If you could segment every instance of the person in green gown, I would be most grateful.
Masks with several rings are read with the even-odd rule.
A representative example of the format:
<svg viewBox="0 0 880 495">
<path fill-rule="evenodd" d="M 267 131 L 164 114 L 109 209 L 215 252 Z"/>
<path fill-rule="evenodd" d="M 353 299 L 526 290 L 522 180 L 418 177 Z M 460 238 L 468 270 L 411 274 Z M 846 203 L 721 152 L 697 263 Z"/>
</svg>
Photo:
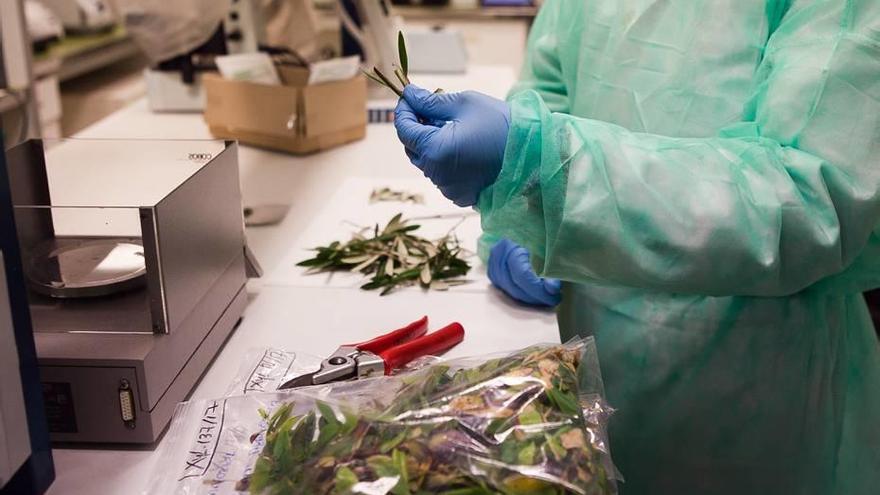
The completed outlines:
<svg viewBox="0 0 880 495">
<path fill-rule="evenodd" d="M 505 102 L 473 92 L 435 94 L 408 85 L 396 111 L 395 125 L 410 160 L 456 204 L 478 208 L 485 233 L 498 241 L 489 254 L 490 279 L 510 296 L 527 304 L 558 306 L 561 338 L 590 334 L 596 337 L 608 401 L 617 409 L 610 426 L 611 455 L 624 477 L 622 494 L 815 494 L 864 495 L 880 493 L 880 346 L 861 293 L 880 284 L 880 0 L 546 0 L 532 26 L 523 74 Z"/>
</svg>

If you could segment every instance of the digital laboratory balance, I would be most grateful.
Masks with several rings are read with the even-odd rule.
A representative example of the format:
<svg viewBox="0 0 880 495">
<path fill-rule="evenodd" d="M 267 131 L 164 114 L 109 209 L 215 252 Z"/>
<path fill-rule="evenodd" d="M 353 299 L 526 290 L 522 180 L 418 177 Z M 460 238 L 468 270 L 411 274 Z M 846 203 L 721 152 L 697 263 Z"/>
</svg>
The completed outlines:
<svg viewBox="0 0 880 495">
<path fill-rule="evenodd" d="M 0 170 L 0 181 L 8 180 L 33 326 L 49 428 L 53 442 L 152 443 L 162 434 L 177 403 L 185 399 L 236 325 L 245 307 L 248 264 L 243 226 L 236 143 L 219 141 L 90 140 L 70 139 L 51 143 L 44 152 L 42 141 L 29 141 L 8 151 L 6 170 Z"/>
</svg>

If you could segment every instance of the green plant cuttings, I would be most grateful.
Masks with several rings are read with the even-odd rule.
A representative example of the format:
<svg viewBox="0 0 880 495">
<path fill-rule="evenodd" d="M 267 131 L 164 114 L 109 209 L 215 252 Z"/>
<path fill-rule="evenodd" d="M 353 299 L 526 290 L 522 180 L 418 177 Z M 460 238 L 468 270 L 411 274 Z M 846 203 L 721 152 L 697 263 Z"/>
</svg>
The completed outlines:
<svg viewBox="0 0 880 495">
<path fill-rule="evenodd" d="M 381 231 L 378 225 L 371 229 L 365 229 L 353 235 L 352 239 L 344 243 L 337 241 L 325 246 L 315 248 L 316 256 L 298 263 L 298 267 L 308 267 L 310 272 L 345 271 L 370 275 L 370 281 L 360 287 L 365 290 L 381 290 L 381 295 L 385 295 L 399 287 L 417 284 L 426 289 L 445 290 L 451 286 L 466 283 L 463 278 L 472 267 L 463 259 L 464 253 L 457 238 L 451 232 L 435 242 L 413 234 L 421 226 L 409 224 L 397 213 Z"/>
<path fill-rule="evenodd" d="M 411 83 L 408 77 L 408 57 L 403 33 L 399 30 L 398 35 L 398 51 L 399 63 L 394 65 L 394 70 L 393 74 L 401 86 L 399 88 L 396 83 L 382 72 L 379 68 L 374 66 L 371 72 L 363 71 L 364 75 L 378 84 L 387 88 L 394 92 L 398 97 L 403 98 L 403 89 Z M 437 89 L 434 93 L 441 93 L 442 89 Z"/>
<path fill-rule="evenodd" d="M 599 425 L 583 414 L 578 397 L 577 379 L 580 351 L 564 346 L 530 348 L 476 367 L 452 372 L 446 364 L 435 365 L 405 378 L 405 384 L 394 397 L 386 397 L 375 413 L 356 413 L 318 401 L 304 416 L 295 416 L 293 403 L 283 404 L 271 414 L 259 411 L 268 424 L 264 446 L 251 475 L 238 483 L 237 488 L 254 494 L 287 493 L 334 494 L 363 493 L 473 495 L 575 494 L 604 495 L 614 491 L 602 461 L 602 452 L 591 439 Z"/>
<path fill-rule="evenodd" d="M 422 194 L 412 193 L 402 190 L 397 190 L 386 187 L 377 188 L 372 191 L 370 197 L 370 203 L 383 202 L 394 202 L 420 204 L 424 204 L 424 198 Z"/>
</svg>

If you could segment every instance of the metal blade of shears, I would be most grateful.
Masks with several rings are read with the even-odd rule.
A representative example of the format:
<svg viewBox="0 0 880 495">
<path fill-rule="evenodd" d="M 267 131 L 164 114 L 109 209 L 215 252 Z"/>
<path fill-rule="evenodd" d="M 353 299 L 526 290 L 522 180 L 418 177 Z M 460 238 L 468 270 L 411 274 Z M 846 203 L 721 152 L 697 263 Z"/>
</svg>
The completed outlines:
<svg viewBox="0 0 880 495">
<path fill-rule="evenodd" d="M 302 375 L 287 381 L 279 387 L 279 390 L 314 385 L 319 385 L 333 381 L 343 381 L 352 378 L 357 377 L 358 369 L 356 358 L 359 353 L 356 347 L 346 346 L 341 346 L 328 358 L 323 360 L 319 369 L 313 372 Z"/>
<path fill-rule="evenodd" d="M 280 390 L 309 386 L 313 385 L 313 381 L 314 375 L 318 372 L 313 372 L 298 376 L 285 382 L 277 388 Z"/>
</svg>

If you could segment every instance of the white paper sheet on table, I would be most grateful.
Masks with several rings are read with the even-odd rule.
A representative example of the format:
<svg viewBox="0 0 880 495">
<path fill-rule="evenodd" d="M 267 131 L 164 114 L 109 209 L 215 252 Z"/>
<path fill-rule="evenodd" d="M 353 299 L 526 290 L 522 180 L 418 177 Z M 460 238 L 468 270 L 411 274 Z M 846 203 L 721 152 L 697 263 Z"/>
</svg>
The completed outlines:
<svg viewBox="0 0 880 495">
<path fill-rule="evenodd" d="M 411 179 L 384 179 L 350 178 L 343 182 L 322 210 L 290 248 L 280 265 L 265 278 L 266 285 L 310 287 L 358 288 L 369 280 L 365 276 L 343 272 L 309 274 L 305 268 L 295 266 L 299 262 L 314 256 L 313 248 L 338 240 L 346 241 L 361 227 L 371 227 L 378 224 L 382 227 L 397 213 L 403 213 L 403 218 L 419 218 L 411 222 L 422 227 L 414 233 L 430 239 L 440 238 L 454 228 L 463 248 L 473 254 L 468 260 L 473 267 L 467 277 L 469 283 L 451 288 L 450 291 L 483 292 L 489 289 L 489 283 L 484 267 L 476 255 L 477 243 L 482 231 L 480 227 L 480 216 L 472 209 L 458 207 L 448 200 L 427 180 Z M 372 191 L 383 187 L 419 194 L 424 197 L 424 204 L 393 202 L 369 202 Z M 423 290 L 417 287 L 406 287 L 397 290 Z M 296 215 L 295 209 L 289 214 Z M 444 218 L 424 218 L 441 216 Z"/>
</svg>

